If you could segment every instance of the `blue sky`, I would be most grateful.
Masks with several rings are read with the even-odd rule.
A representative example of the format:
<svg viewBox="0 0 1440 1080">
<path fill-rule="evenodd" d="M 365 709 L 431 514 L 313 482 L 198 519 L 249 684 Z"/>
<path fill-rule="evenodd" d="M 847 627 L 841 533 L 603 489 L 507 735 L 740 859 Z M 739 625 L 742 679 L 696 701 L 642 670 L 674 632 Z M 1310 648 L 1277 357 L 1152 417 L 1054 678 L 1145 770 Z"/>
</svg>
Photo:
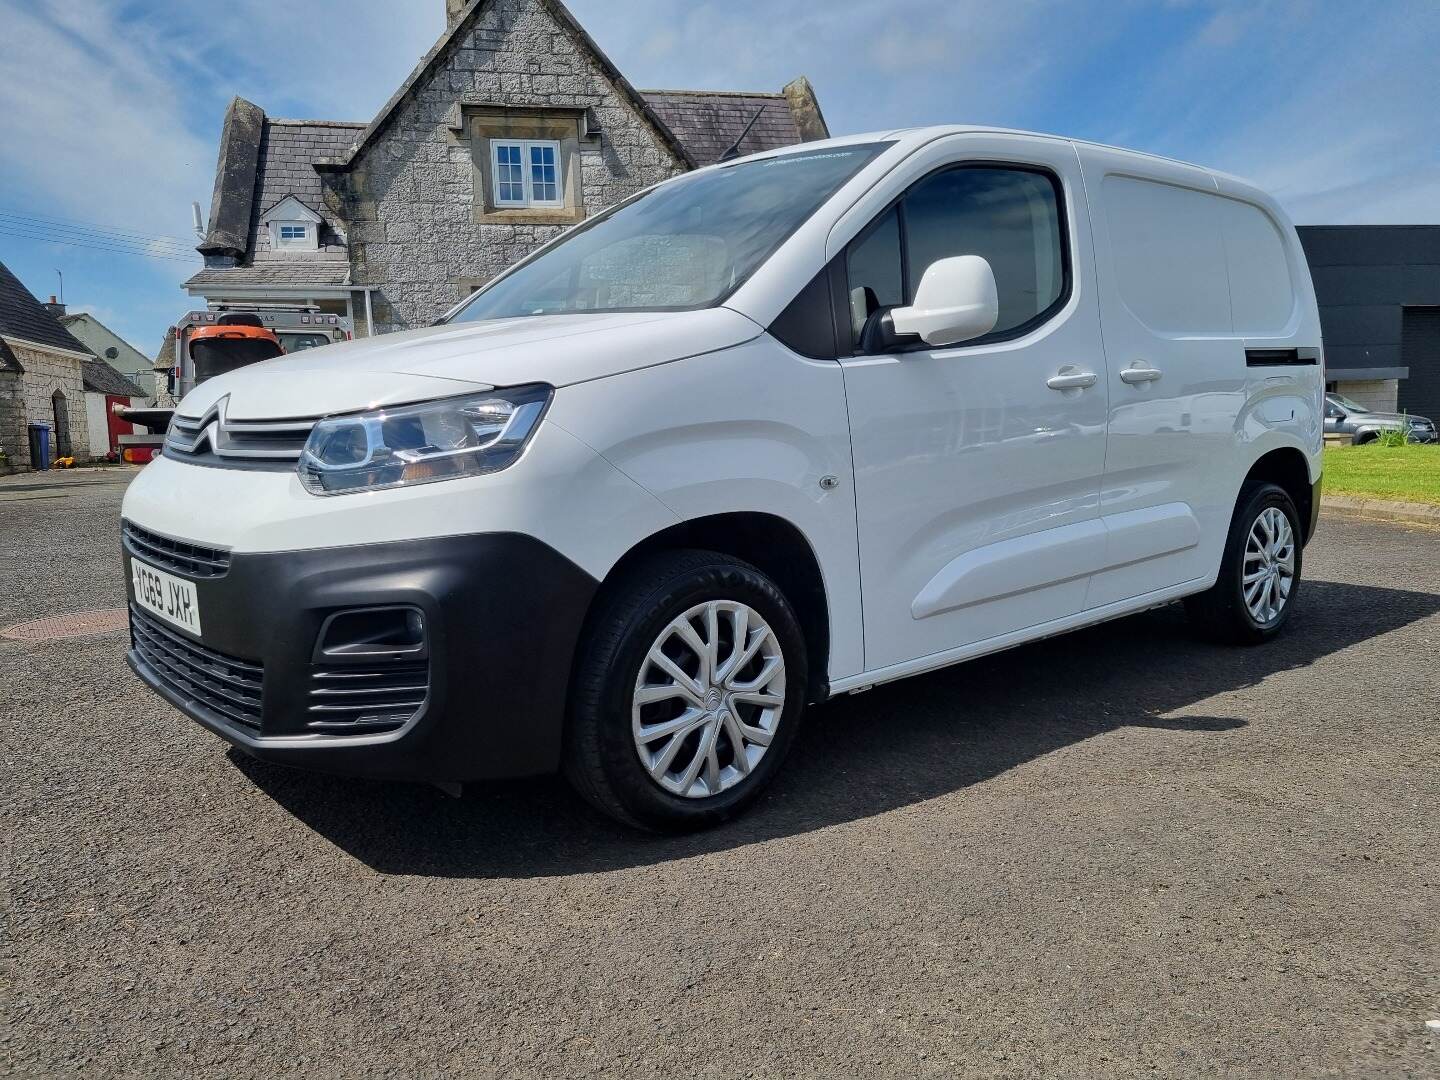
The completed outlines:
<svg viewBox="0 0 1440 1080">
<path fill-rule="evenodd" d="M 831 0 L 826 5 L 778 4 L 770 0 L 571 0 L 570 8 L 633 83 L 642 88 L 776 89 L 800 72 L 812 78 L 831 129 L 837 134 L 931 122 L 972 122 L 1056 132 L 1178 157 L 1250 177 L 1276 194 L 1299 223 L 1440 223 L 1440 4 L 1437 0 L 1054 0 Z M 189 304 L 179 285 L 196 268 L 188 205 L 197 199 L 208 214 L 218 131 L 230 96 L 245 95 L 274 116 L 369 120 L 444 27 L 443 0 L 204 0 L 0 0 L 0 258 L 38 295 L 55 293 L 60 269 L 71 310 L 90 310 L 150 356 L 166 328 Z M 70 222 L 126 232 L 112 247 L 181 255 L 164 259 L 53 243 Z"/>
</svg>

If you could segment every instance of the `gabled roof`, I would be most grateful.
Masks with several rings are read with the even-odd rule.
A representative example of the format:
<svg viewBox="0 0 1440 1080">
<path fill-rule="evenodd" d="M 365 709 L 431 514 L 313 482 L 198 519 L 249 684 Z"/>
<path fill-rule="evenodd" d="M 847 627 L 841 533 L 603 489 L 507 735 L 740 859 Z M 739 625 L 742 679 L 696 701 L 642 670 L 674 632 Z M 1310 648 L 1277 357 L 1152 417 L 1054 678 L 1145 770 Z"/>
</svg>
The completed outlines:
<svg viewBox="0 0 1440 1080">
<path fill-rule="evenodd" d="M 323 221 L 321 215 L 311 208 L 295 194 L 288 194 L 260 215 L 260 222 L 266 224 L 274 220 L 293 221 L 304 221 L 317 224 Z"/>
<path fill-rule="evenodd" d="M 433 72 L 465 36 L 472 24 L 496 0 L 471 0 L 463 12 L 449 24 L 445 32 L 361 134 L 349 151 L 332 163 L 334 168 L 347 169 L 385 126 L 415 86 Z M 539 0 L 553 18 L 576 38 L 584 49 L 588 50 L 615 87 L 629 101 L 684 164 L 693 168 L 696 162 L 682 143 L 658 116 L 645 99 L 630 83 L 574 17 L 561 0 Z"/>
<path fill-rule="evenodd" d="M 97 360 L 84 360 L 82 364 L 82 380 L 85 391 L 128 397 L 145 397 L 145 391 L 109 365 Z"/>
<path fill-rule="evenodd" d="M 63 327 L 58 321 L 24 286 L 4 264 L 0 262 L 0 335 L 12 337 L 36 344 L 76 353 L 89 354 L 89 350 Z"/>
</svg>

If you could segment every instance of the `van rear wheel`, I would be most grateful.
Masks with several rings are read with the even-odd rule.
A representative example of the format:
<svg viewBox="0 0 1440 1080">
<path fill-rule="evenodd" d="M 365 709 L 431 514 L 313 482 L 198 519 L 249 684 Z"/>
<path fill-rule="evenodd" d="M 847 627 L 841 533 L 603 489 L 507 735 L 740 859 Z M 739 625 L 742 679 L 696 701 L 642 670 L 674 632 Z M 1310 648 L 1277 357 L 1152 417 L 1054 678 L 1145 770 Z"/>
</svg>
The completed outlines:
<svg viewBox="0 0 1440 1080">
<path fill-rule="evenodd" d="M 1188 616 L 1201 632 L 1214 640 L 1235 644 L 1259 644 L 1277 635 L 1288 621 L 1299 591 L 1302 565 L 1302 543 L 1298 511 L 1286 490 L 1272 483 L 1260 483 L 1247 488 L 1240 497 L 1227 539 L 1218 578 L 1212 589 L 1184 600 Z"/>
<path fill-rule="evenodd" d="M 572 689 L 564 772 L 578 792 L 599 809 L 626 824 L 658 831 L 684 831 L 708 827 L 736 815 L 760 795 L 779 767 L 799 727 L 808 675 L 804 640 L 793 609 L 773 581 L 750 564 L 717 552 L 663 552 L 631 568 L 604 593 L 583 642 Z"/>
</svg>

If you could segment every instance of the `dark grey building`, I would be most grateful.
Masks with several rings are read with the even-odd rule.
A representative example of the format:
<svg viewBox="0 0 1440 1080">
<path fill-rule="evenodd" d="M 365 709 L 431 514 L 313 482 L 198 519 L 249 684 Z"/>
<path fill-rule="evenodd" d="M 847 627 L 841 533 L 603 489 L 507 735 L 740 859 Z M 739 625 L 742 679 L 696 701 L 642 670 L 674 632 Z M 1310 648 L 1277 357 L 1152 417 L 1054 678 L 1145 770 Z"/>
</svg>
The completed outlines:
<svg viewBox="0 0 1440 1080">
<path fill-rule="evenodd" d="M 1319 306 L 1330 387 L 1370 407 L 1440 418 L 1440 225 L 1415 226 L 1301 226 L 1298 230 L 1310 267 Z"/>
</svg>

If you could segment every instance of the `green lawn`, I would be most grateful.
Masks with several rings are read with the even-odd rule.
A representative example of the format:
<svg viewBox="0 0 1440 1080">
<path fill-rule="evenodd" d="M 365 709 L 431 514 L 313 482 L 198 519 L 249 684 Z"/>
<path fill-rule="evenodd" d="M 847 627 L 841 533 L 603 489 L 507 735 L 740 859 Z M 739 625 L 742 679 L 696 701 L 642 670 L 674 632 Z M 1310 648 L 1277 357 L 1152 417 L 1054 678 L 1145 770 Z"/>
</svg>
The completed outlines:
<svg viewBox="0 0 1440 1080">
<path fill-rule="evenodd" d="M 1324 450 L 1323 492 L 1332 494 L 1440 504 L 1440 444 L 1387 447 L 1373 443 L 1360 446 L 1331 446 Z"/>
</svg>

